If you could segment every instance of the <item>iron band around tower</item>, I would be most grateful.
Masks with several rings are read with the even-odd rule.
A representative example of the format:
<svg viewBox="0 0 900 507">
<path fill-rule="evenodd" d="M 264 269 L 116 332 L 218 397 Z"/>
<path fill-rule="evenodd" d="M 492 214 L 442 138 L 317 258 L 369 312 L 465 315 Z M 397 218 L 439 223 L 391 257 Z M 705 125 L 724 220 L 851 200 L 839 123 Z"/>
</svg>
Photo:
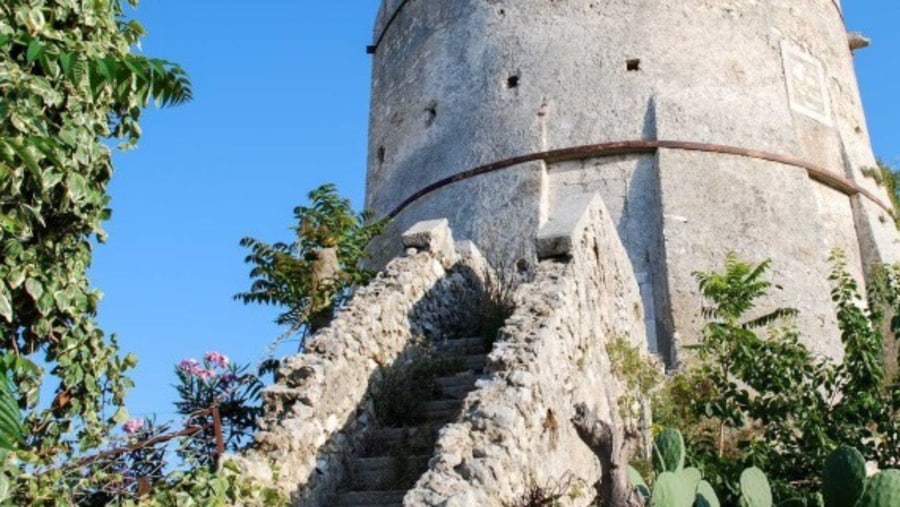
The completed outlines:
<svg viewBox="0 0 900 507">
<path fill-rule="evenodd" d="M 541 152 L 518 156 L 494 162 L 461 172 L 439 180 L 426 186 L 405 199 L 386 216 L 391 219 L 400 214 L 404 209 L 422 197 L 451 184 L 530 162 L 541 161 L 548 163 L 594 158 L 626 155 L 655 154 L 661 149 L 689 151 L 731 155 L 768 161 L 804 169 L 810 179 L 850 196 L 861 195 L 889 213 L 893 213 L 893 208 L 871 192 L 852 181 L 811 163 L 798 159 L 768 152 L 731 146 L 681 141 L 653 140 L 640 140 L 605 143 L 572 147 Z"/>
</svg>

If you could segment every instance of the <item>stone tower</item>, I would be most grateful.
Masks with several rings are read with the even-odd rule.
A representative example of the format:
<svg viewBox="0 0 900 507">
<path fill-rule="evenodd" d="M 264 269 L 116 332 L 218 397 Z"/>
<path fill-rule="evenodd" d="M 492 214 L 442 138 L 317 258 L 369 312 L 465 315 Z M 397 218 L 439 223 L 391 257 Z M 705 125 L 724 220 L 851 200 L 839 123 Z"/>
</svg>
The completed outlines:
<svg viewBox="0 0 900 507">
<path fill-rule="evenodd" d="M 533 239 L 574 197 L 598 193 L 613 217 L 639 283 L 650 344 L 670 363 L 676 360 L 677 344 L 697 335 L 700 302 L 692 272 L 718 267 L 729 249 L 750 261 L 773 259 L 774 303 L 796 307 L 800 312 L 797 323 L 812 349 L 839 357 L 840 343 L 829 295 L 829 251 L 842 248 L 852 271 L 861 276 L 874 261 L 900 261 L 900 249 L 887 194 L 863 169 L 875 166 L 839 0 L 383 0 L 370 49 L 374 62 L 366 205 L 379 215 L 394 217 L 394 234 L 421 220 L 447 217 L 457 237 L 471 239 L 498 262 L 536 257 Z M 391 256 L 399 246 L 393 242 L 380 253 Z"/>
</svg>

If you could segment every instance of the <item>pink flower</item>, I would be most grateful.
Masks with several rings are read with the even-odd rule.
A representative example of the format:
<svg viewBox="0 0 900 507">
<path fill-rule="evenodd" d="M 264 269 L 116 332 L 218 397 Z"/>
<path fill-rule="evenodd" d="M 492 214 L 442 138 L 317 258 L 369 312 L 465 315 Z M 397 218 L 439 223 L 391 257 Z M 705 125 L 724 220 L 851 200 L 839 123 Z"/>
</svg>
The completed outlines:
<svg viewBox="0 0 900 507">
<path fill-rule="evenodd" d="M 212 351 L 214 352 L 207 352 L 204 357 L 207 362 L 221 368 L 227 368 L 230 362 L 228 357 L 218 352 Z"/>
<path fill-rule="evenodd" d="M 215 377 L 217 373 L 211 369 L 199 368 L 198 371 L 191 373 L 196 376 L 202 380 L 208 380 Z"/>
<path fill-rule="evenodd" d="M 123 431 L 128 434 L 132 435 L 136 433 L 143 428 L 144 423 L 144 419 L 140 418 L 131 419 L 123 424 Z"/>
<path fill-rule="evenodd" d="M 178 364 L 177 368 L 178 370 L 191 375 L 195 375 L 196 373 L 201 367 L 198 361 L 194 359 L 184 359 Z"/>
</svg>

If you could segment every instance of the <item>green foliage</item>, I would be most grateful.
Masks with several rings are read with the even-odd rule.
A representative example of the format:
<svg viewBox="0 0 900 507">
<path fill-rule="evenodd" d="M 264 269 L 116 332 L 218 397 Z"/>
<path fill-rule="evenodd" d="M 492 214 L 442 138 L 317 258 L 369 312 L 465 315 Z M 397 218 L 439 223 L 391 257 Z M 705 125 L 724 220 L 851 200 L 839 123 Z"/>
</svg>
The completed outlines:
<svg viewBox="0 0 900 507">
<path fill-rule="evenodd" d="M 618 400 L 619 409 L 622 415 L 634 419 L 642 418 L 646 400 L 650 399 L 664 383 L 664 370 L 660 362 L 652 355 L 644 353 L 637 347 L 622 337 L 618 337 L 607 343 L 606 350 L 610 358 L 611 370 L 615 377 L 624 384 L 624 389 Z"/>
<path fill-rule="evenodd" d="M 900 470 L 883 470 L 867 480 L 866 489 L 856 507 L 895 507 L 900 504 Z"/>
<path fill-rule="evenodd" d="M 14 451 L 18 449 L 24 437 L 24 430 L 21 412 L 17 402 L 17 397 L 15 389 L 11 382 L 9 373 L 0 368 L 0 458 L 3 458 L 7 452 Z"/>
<path fill-rule="evenodd" d="M 655 439 L 654 444 L 653 460 L 654 468 L 660 471 L 677 472 L 683 469 L 685 460 L 685 450 L 684 441 L 681 432 L 673 428 L 667 428 L 658 434 Z"/>
<path fill-rule="evenodd" d="M 179 455 L 192 465 L 216 469 L 216 443 L 212 415 L 207 409 L 217 405 L 222 427 L 223 443 L 226 450 L 236 450 L 251 437 L 256 428 L 257 419 L 261 413 L 260 395 L 263 385 L 257 376 L 247 372 L 249 366 L 239 366 L 228 362 L 227 357 L 217 353 L 207 353 L 202 363 L 189 359 L 183 361 L 174 369 L 178 380 L 176 387 L 180 400 L 175 402 L 178 413 L 190 419 L 191 423 L 204 428 L 201 432 L 185 442 L 179 449 Z"/>
<path fill-rule="evenodd" d="M 842 256 L 836 252 L 831 280 L 845 355 L 841 365 L 814 355 L 801 343 L 795 330 L 779 321 L 796 313 L 788 309 L 778 309 L 747 320 L 770 284 L 763 278 L 769 262 L 753 266 L 728 256 L 723 273 L 700 273 L 696 275 L 707 303 L 704 313 L 709 319 L 700 342 L 695 348 L 695 362 L 675 377 L 667 392 L 672 396 L 657 412 L 657 419 L 686 431 L 689 459 L 702 470 L 716 490 L 723 494 L 725 504 L 735 503 L 741 491 L 733 479 L 735 472 L 752 463 L 767 471 L 775 498 L 781 501 L 798 497 L 804 503 L 814 502 L 819 488 L 819 476 L 827 457 L 841 442 L 856 445 L 866 459 L 876 461 L 883 467 L 895 466 L 900 458 L 900 389 L 896 380 L 888 381 L 885 374 L 882 347 L 886 315 L 891 315 L 889 326 L 894 334 L 899 328 L 900 289 L 898 268 L 885 267 L 870 287 L 869 304 L 864 305 L 855 281 L 846 271 Z M 766 338 L 756 333 L 761 330 L 769 332 Z"/>
<path fill-rule="evenodd" d="M 290 244 L 281 242 L 270 244 L 248 237 L 241 240 L 241 245 L 251 250 L 245 261 L 253 266 L 250 273 L 252 281 L 250 291 L 238 294 L 234 297 L 245 303 L 256 303 L 283 307 L 284 311 L 276 317 L 276 324 L 288 326 L 288 334 L 301 333 L 301 339 L 329 322 L 335 310 L 343 305 L 350 296 L 350 288 L 367 282 L 375 274 L 360 267 L 360 263 L 365 257 L 365 250 L 370 241 L 383 230 L 384 221 L 371 222 L 369 212 L 355 213 L 348 200 L 339 196 L 334 185 L 326 184 L 309 193 L 310 206 L 295 207 L 294 214 L 297 223 L 295 240 Z"/>
<path fill-rule="evenodd" d="M 477 306 L 479 321 L 479 333 L 488 349 L 492 347 L 497 338 L 499 332 L 509 317 L 513 314 L 515 307 L 513 296 L 516 286 L 516 276 L 513 271 L 500 266 L 495 274 L 486 269 L 483 277 L 484 287 L 480 300 Z"/>
<path fill-rule="evenodd" d="M 701 470 L 691 467 L 685 468 L 685 447 L 681 432 L 673 428 L 666 428 L 658 434 L 654 442 L 654 462 L 655 479 L 652 491 L 639 473 L 633 466 L 629 466 L 627 472 L 628 480 L 650 507 L 718 507 L 720 503 L 719 498 L 711 484 L 703 479 Z M 740 477 L 740 490 L 736 501 L 743 507 L 770 507 L 772 503 L 771 489 L 764 473 L 754 466 L 743 471 Z"/>
<path fill-rule="evenodd" d="M 142 109 L 155 100 L 158 105 L 175 105 L 191 100 L 191 87 L 183 70 L 175 64 L 131 53 L 145 32 L 138 22 L 126 18 L 122 0 L 86 2 L 37 0 L 7 0 L 0 4 L 0 279 L 0 339 L 7 354 L 2 360 L 5 370 L 11 374 L 20 407 L 25 410 L 25 437 L 16 455 L 27 469 L 68 460 L 75 454 L 101 444 L 113 424 L 127 416 L 121 406 L 130 383 L 124 373 L 137 362 L 133 356 L 120 357 L 115 339 L 105 337 L 94 321 L 100 293 L 90 288 L 85 272 L 91 261 L 91 238 L 105 239 L 102 223 L 110 217 L 108 187 L 113 170 L 108 142 L 119 139 L 125 149 L 134 146 L 142 134 L 139 124 Z M 32 486 L 47 481 L 60 491 L 82 487 L 90 478 L 55 478 L 51 472 L 14 491 L 15 502 L 23 505 L 48 503 Z M 38 394 L 45 379 L 43 368 L 34 364 L 47 365 L 53 378 L 43 391 L 53 393 L 53 400 L 38 407 Z"/>
<path fill-rule="evenodd" d="M 627 475 L 629 482 L 638 492 L 645 501 L 649 501 L 652 494 L 652 492 L 639 471 L 631 465 L 629 465 L 627 471 Z"/>
<path fill-rule="evenodd" d="M 701 480 L 699 471 L 695 469 L 683 469 L 676 472 L 663 472 L 657 476 L 649 503 L 650 507 L 691 507 L 695 501 L 697 488 Z"/>
<path fill-rule="evenodd" d="M 740 503 L 741 507 L 771 507 L 773 502 L 771 489 L 765 474 L 759 469 L 755 467 L 751 467 L 744 470 L 740 477 L 741 492 Z"/>
<path fill-rule="evenodd" d="M 702 480 L 699 484 L 697 488 L 695 503 L 695 507 L 720 507 L 720 503 L 717 495 L 709 482 Z"/>
<path fill-rule="evenodd" d="M 861 496 L 865 486 L 866 474 L 865 459 L 858 450 L 850 446 L 842 445 L 830 454 L 826 460 L 822 476 L 822 490 L 825 507 L 854 506 Z"/>
<path fill-rule="evenodd" d="M 263 486 L 242 476 L 239 467 L 231 462 L 226 462 L 220 471 L 215 472 L 203 467 L 195 468 L 189 471 L 177 474 L 163 487 L 156 487 L 147 495 L 135 500 L 130 500 L 123 503 L 124 507 L 223 507 L 237 505 L 248 507 L 281 507 L 290 503 L 278 490 Z"/>
</svg>

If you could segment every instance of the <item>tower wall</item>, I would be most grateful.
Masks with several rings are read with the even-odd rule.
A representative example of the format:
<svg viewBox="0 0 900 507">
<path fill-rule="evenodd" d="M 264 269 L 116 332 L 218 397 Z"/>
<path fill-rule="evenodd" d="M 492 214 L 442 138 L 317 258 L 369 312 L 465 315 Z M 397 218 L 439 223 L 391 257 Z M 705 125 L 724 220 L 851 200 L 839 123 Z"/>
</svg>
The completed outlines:
<svg viewBox="0 0 900 507">
<path fill-rule="evenodd" d="M 677 341 L 690 342 L 699 328 L 699 298 L 692 272 L 718 267 L 728 249 L 754 262 L 771 257 L 779 288 L 771 297 L 802 311 L 798 323 L 814 350 L 839 357 L 839 339 L 828 294 L 828 252 L 837 246 L 845 250 L 852 270 L 860 275 L 871 261 L 897 261 L 897 236 L 886 210 L 887 195 L 861 170 L 874 164 L 839 2 L 830 0 L 384 0 L 376 25 L 366 205 L 381 215 L 393 214 L 397 232 L 422 219 L 447 217 L 458 236 L 471 239 L 501 263 L 532 255 L 532 238 L 560 203 L 580 193 L 600 193 L 614 217 L 641 287 L 652 345 L 674 362 Z"/>
</svg>

